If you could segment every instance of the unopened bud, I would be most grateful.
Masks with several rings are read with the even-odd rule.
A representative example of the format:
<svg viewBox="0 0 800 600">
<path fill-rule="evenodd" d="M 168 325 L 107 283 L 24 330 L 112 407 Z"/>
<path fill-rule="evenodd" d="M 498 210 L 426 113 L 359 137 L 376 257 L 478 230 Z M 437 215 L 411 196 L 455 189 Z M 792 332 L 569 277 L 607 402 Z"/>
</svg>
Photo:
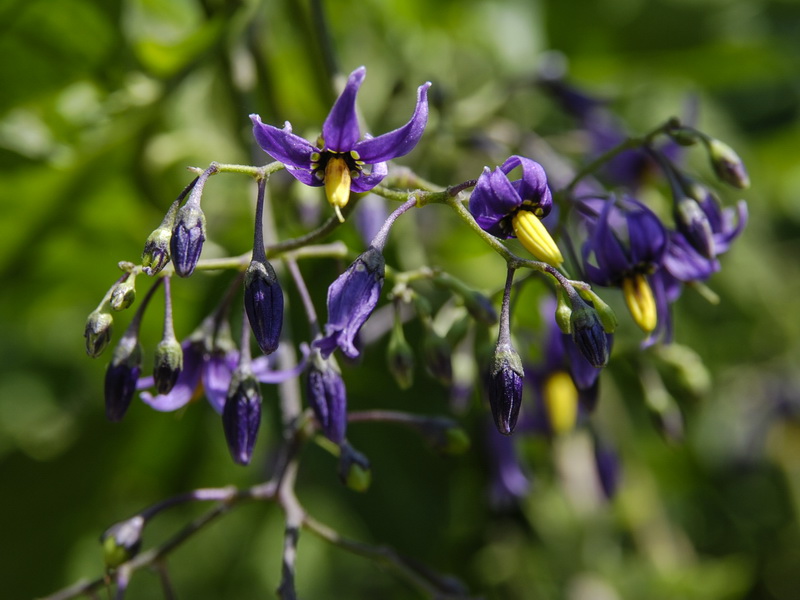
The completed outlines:
<svg viewBox="0 0 800 600">
<path fill-rule="evenodd" d="M 170 244 L 172 236 L 173 224 L 167 226 L 162 226 L 153 231 L 146 240 L 142 256 L 142 270 L 148 275 L 153 276 L 162 270 L 170 262 Z"/>
<path fill-rule="evenodd" d="M 104 560 L 107 568 L 113 569 L 126 562 L 138 554 L 141 546 L 141 538 L 145 521 L 142 516 L 138 515 L 130 519 L 114 524 L 102 534 L 100 540 L 103 546 Z"/>
<path fill-rule="evenodd" d="M 706 258 L 711 259 L 715 258 L 715 250 L 713 233 L 711 225 L 706 214 L 696 200 L 692 198 L 686 197 L 677 202 L 675 208 L 675 221 L 678 229 L 693 248 Z"/>
<path fill-rule="evenodd" d="M 175 272 L 182 277 L 187 277 L 192 274 L 199 260 L 205 238 L 206 219 L 199 205 L 190 199 L 177 213 L 175 226 L 172 231 L 170 242 L 170 250 Z"/>
<path fill-rule="evenodd" d="M 356 450 L 348 443 L 345 442 L 341 444 L 341 451 L 338 470 L 341 481 L 349 488 L 358 492 L 363 492 L 367 490 L 371 483 L 371 467 L 369 461 L 366 456 Z"/>
<path fill-rule="evenodd" d="M 557 288 L 557 302 L 555 316 L 556 323 L 563 334 L 571 334 L 571 325 L 572 305 L 562 287 Z"/>
<path fill-rule="evenodd" d="M 99 356 L 107 346 L 111 338 L 113 317 L 109 312 L 105 312 L 98 309 L 92 312 L 87 319 L 84 334 L 86 341 L 86 352 L 90 357 L 95 358 Z"/>
<path fill-rule="evenodd" d="M 498 344 L 495 349 L 489 374 L 488 389 L 490 404 L 496 426 L 499 432 L 505 435 L 510 435 L 514 430 L 522 401 L 524 373 L 520 357 L 513 347 L 509 344 Z"/>
<path fill-rule="evenodd" d="M 260 425 L 261 419 L 261 396 L 258 382 L 249 371 L 238 369 L 233 374 L 222 415 L 223 427 L 230 453 L 235 463 L 242 465 L 249 465 Z"/>
<path fill-rule="evenodd" d="M 387 359 L 388 367 L 400 389 L 404 390 L 409 388 L 413 385 L 414 371 L 414 354 L 404 335 L 402 325 L 398 319 L 396 319 L 390 338 L 387 350 Z"/>
<path fill-rule="evenodd" d="M 134 396 L 139 375 L 141 371 L 141 362 L 142 354 L 137 335 L 126 333 L 115 348 L 113 358 L 106 371 L 104 390 L 106 417 L 113 422 L 118 422 L 123 418 Z"/>
<path fill-rule="evenodd" d="M 434 331 L 432 327 L 427 327 L 423 339 L 423 353 L 425 361 L 425 366 L 428 373 L 439 381 L 444 385 L 451 385 L 453 376 L 451 356 L 452 350 L 446 339 Z"/>
<path fill-rule="evenodd" d="M 181 346 L 175 338 L 173 337 L 163 339 L 156 348 L 153 371 L 155 387 L 159 394 L 166 394 L 170 392 L 174 386 L 183 368 L 183 351 Z"/>
<path fill-rule="evenodd" d="M 608 333 L 613 333 L 616 329 L 618 325 L 618 321 L 616 315 L 609 305 L 598 295 L 592 289 L 580 289 L 579 292 L 582 297 L 592 303 L 593 306 L 596 311 L 605 332 Z"/>
<path fill-rule="evenodd" d="M 598 368 L 606 365 L 608 360 L 608 344 L 605 332 L 596 310 L 578 298 L 574 304 L 570 320 L 572 336 L 575 343 L 583 355 L 591 365 Z"/>
<path fill-rule="evenodd" d="M 324 435 L 334 443 L 340 444 L 344 441 L 347 423 L 347 401 L 345 385 L 337 365 L 332 356 L 327 359 L 322 358 L 319 351 L 315 349 L 307 375 L 307 390 L 308 402 L 311 407 Z"/>
<path fill-rule="evenodd" d="M 667 132 L 671 139 L 681 146 L 689 146 L 693 145 L 699 141 L 701 137 L 698 131 L 689 127 L 682 127 L 678 126 L 674 128 L 670 128 Z"/>
<path fill-rule="evenodd" d="M 717 139 L 708 139 L 706 143 L 713 170 L 719 179 L 739 189 L 744 189 L 748 188 L 750 184 L 748 174 L 742 161 L 735 151 L 731 147 Z"/>
<path fill-rule="evenodd" d="M 274 270 L 270 263 L 264 260 L 252 260 L 246 272 L 244 284 L 245 289 L 244 296 L 245 308 L 250 325 L 257 343 L 262 352 L 267 355 L 272 354 L 278 347 L 282 330 L 284 302 L 283 294 Z"/>
<path fill-rule="evenodd" d="M 121 311 L 131 306 L 134 302 L 136 293 L 135 288 L 135 276 L 128 276 L 124 281 L 120 281 L 113 286 L 109 302 L 112 309 L 116 311 Z"/>
</svg>

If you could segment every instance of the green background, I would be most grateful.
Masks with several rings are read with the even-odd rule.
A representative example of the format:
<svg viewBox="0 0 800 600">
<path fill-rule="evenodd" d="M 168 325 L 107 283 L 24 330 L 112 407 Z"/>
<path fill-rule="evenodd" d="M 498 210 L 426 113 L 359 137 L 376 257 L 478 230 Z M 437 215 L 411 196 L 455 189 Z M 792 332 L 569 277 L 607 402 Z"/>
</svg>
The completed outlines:
<svg viewBox="0 0 800 600">
<path fill-rule="evenodd" d="M 361 495 L 339 485 L 335 460 L 313 445 L 304 452 L 297 494 L 313 514 L 352 538 L 388 545 L 467 582 L 474 594 L 492 598 L 570 599 L 796 599 L 800 585 L 800 427 L 798 261 L 800 254 L 800 5 L 790 0 L 423 1 L 331 0 L 323 4 L 341 71 L 368 67 L 358 104 L 371 131 L 381 133 L 406 122 L 418 84 L 433 81 L 431 120 L 422 144 L 402 162 L 440 184 L 458 183 L 503 160 L 521 137 L 535 132 L 562 152 L 577 148 L 566 118 L 530 83 L 546 52 L 560 51 L 568 61 L 572 80 L 604 97 L 637 134 L 682 111 L 688 97 L 700 99 L 699 127 L 733 145 L 748 165 L 753 187 L 744 194 L 722 190 L 726 203 L 748 199 L 751 223 L 709 284 L 722 300 L 716 307 L 688 291 L 677 305 L 677 348 L 641 354 L 626 314 L 602 392 L 596 423 L 622 456 L 623 476 L 619 495 L 609 504 L 585 501 L 568 484 L 586 446 L 584 433 L 561 441 L 517 440 L 533 472 L 533 490 L 516 511 L 491 510 L 482 440 L 490 414 L 476 394 L 461 420 L 475 439 L 469 454 L 440 458 L 409 432 L 386 425 L 352 426 L 352 441 L 373 461 L 373 486 Z M 203 402 L 175 414 L 155 413 L 137 401 L 120 425 L 105 421 L 101 386 L 108 354 L 91 361 L 82 350 L 85 318 L 118 276 L 117 261 L 138 261 L 144 240 L 189 178 L 185 166 L 265 160 L 250 139 L 249 113 L 258 112 L 266 123 L 292 122 L 296 132 L 314 137 L 334 97 L 326 72 L 325 52 L 308 2 L 1 0 L 0 13 L 0 595 L 6 598 L 36 598 L 103 571 L 98 536 L 107 526 L 162 498 L 197 487 L 253 484 L 263 477 L 271 437 L 277 436 L 274 389 L 265 389 L 266 422 L 253 465 L 244 469 L 230 462 L 217 415 Z M 168 563 L 179 598 L 270 598 L 279 581 L 283 522 L 277 506 L 252 504 L 236 510 L 174 553 Z M 505 276 L 502 262 L 440 207 L 427 207 L 415 226 L 400 222 L 389 255 L 392 264 L 415 265 L 426 258 L 485 290 L 497 290 Z M 416 598 L 417 594 L 385 570 L 303 534 L 298 553 L 298 589 L 302 598 Z M 385 339 L 368 352 L 362 365 L 344 368 L 352 407 L 447 413 L 447 391 L 418 368 L 412 393 L 401 393 L 385 371 Z M 209 182 L 204 200 L 210 240 L 205 256 L 247 252 L 254 190 L 246 179 L 224 174 Z M 228 277 L 200 275 L 174 285 L 177 336 L 187 335 L 214 303 Z M 685 416 L 684 440 L 667 440 L 653 424 L 643 391 L 669 393 Z M 287 236 L 299 234 L 294 207 L 305 202 L 327 211 L 316 192 L 288 187 L 276 177 L 275 208 Z M 188 506 L 158 517 L 144 535 L 146 547 L 165 539 L 199 510 Z M 324 314 L 325 289 L 336 273 L 330 261 L 304 265 L 318 309 Z M 130 598 L 159 597 L 157 576 L 143 571 L 131 583 Z M 710 172 L 698 148 L 689 151 L 691 165 L 708 178 Z M 157 317 L 145 322 L 145 343 L 158 340 Z M 304 340 L 302 313 L 294 309 L 289 326 Z M 335 236 L 360 249 L 354 229 L 347 226 Z M 522 298 L 516 305 L 520 325 L 532 320 Z M 421 329 L 412 324 L 406 333 L 416 347 Z M 118 334 L 130 316 L 118 315 Z"/>
</svg>

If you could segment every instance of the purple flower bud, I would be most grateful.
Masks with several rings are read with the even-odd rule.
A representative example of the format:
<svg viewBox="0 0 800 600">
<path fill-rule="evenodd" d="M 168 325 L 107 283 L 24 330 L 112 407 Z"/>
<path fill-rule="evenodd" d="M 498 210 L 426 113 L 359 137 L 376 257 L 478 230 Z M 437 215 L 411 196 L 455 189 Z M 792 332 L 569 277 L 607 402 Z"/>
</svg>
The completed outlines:
<svg viewBox="0 0 800 600">
<path fill-rule="evenodd" d="M 282 329 L 284 300 L 282 291 L 273 268 L 268 261 L 252 260 L 245 275 L 245 286 L 244 299 L 247 316 L 256 340 L 263 353 L 268 355 L 274 352 L 278 346 Z"/>
<path fill-rule="evenodd" d="M 314 342 L 314 346 L 320 349 L 323 357 L 329 356 L 338 346 L 347 357 L 353 359 L 359 357 L 359 352 L 354 343 L 357 333 L 369 317 L 377 304 L 383 286 L 385 266 L 385 261 L 381 252 L 375 246 L 371 246 L 358 257 L 329 287 L 327 300 L 328 312 L 328 321 L 325 326 L 325 336 Z"/>
<path fill-rule="evenodd" d="M 237 464 L 244 465 L 249 464 L 260 425 L 261 417 L 261 397 L 258 383 L 251 373 L 242 371 L 237 369 L 233 376 L 222 414 L 223 426 L 226 439 L 232 458 Z"/>
<path fill-rule="evenodd" d="M 749 177 L 743 163 L 738 155 L 731 147 L 717 139 L 709 139 L 706 143 L 713 170 L 719 179 L 739 189 L 745 189 L 749 187 Z"/>
<path fill-rule="evenodd" d="M 99 356 L 106 348 L 111 338 L 113 318 L 110 313 L 97 310 L 91 313 L 87 319 L 84 334 L 86 341 L 86 352 L 90 357 L 95 358 Z"/>
<path fill-rule="evenodd" d="M 340 444 L 344 441 L 347 423 L 347 402 L 345 385 L 334 359 L 322 359 L 317 351 L 317 357 L 312 362 L 307 375 L 307 387 L 308 401 L 318 421 L 325 436 L 336 444 Z"/>
<path fill-rule="evenodd" d="M 192 274 L 199 260 L 205 238 L 205 232 L 206 222 L 204 214 L 198 203 L 190 200 L 178 212 L 175 226 L 172 232 L 170 243 L 171 256 L 176 273 L 182 277 L 187 277 Z"/>
<path fill-rule="evenodd" d="M 488 391 L 491 408 L 498 431 L 505 435 L 510 435 L 514 431 L 522 400 L 524 372 L 519 355 L 509 343 L 497 344 L 489 374 Z"/>
<path fill-rule="evenodd" d="M 181 346 L 174 337 L 164 339 L 158 344 L 155 355 L 155 362 L 153 371 L 155 387 L 159 394 L 168 394 L 174 387 L 183 368 L 183 351 Z"/>
<path fill-rule="evenodd" d="M 714 259 L 716 255 L 712 228 L 709 219 L 697 201 L 693 198 L 685 197 L 675 204 L 675 220 L 677 228 L 685 238 L 700 255 L 708 259 Z"/>
<path fill-rule="evenodd" d="M 113 358 L 106 371 L 104 390 L 106 413 L 107 418 L 113 422 L 118 422 L 123 418 L 132 400 L 137 388 L 137 383 L 141 370 L 141 348 L 136 335 L 126 335 L 120 341 L 115 349 Z"/>
<path fill-rule="evenodd" d="M 596 311 L 579 298 L 573 303 L 570 322 L 572 337 L 577 347 L 592 366 L 600 368 L 607 364 L 609 355 L 607 337 Z"/>
</svg>

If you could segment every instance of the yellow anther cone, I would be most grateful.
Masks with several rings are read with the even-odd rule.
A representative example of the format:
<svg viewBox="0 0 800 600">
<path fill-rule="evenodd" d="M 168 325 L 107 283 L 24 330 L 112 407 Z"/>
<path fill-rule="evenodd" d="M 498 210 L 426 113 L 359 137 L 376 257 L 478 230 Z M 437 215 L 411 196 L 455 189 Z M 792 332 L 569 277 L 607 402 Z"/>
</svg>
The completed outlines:
<svg viewBox="0 0 800 600">
<path fill-rule="evenodd" d="M 327 198 L 329 202 L 333 207 L 340 222 L 344 222 L 344 218 L 340 209 L 345 207 L 349 200 L 351 180 L 350 171 L 344 159 L 339 157 L 334 157 L 330 159 L 325 168 L 324 184 Z"/>
<path fill-rule="evenodd" d="M 543 387 L 544 401 L 553 433 L 558 435 L 571 431 L 574 427 L 577 419 L 578 409 L 578 391 L 570 375 L 562 370 L 555 373 L 547 379 Z"/>
<path fill-rule="evenodd" d="M 625 300 L 632 317 L 637 324 L 644 332 L 649 333 L 655 329 L 657 322 L 657 311 L 654 296 L 651 288 L 644 275 L 637 274 L 632 277 L 626 277 L 622 283 L 622 287 Z"/>
<path fill-rule="evenodd" d="M 514 233 L 526 249 L 538 259 L 555 267 L 560 266 L 564 259 L 554 240 L 540 219 L 530 211 L 520 210 L 513 216 L 512 223 Z"/>
</svg>

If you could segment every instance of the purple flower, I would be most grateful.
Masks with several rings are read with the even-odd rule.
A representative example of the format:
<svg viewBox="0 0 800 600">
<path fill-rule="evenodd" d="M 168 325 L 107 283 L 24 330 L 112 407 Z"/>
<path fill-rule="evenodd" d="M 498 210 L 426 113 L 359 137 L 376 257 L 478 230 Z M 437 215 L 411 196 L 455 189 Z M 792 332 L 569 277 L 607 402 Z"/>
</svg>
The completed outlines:
<svg viewBox="0 0 800 600">
<path fill-rule="evenodd" d="M 532 160 L 519 156 L 511 156 L 499 167 L 492 171 L 486 166 L 470 196 L 469 209 L 479 226 L 490 234 L 503 238 L 518 237 L 527 250 L 538 259 L 555 266 L 559 265 L 564 261 L 561 253 L 541 220 L 550 213 L 552 206 L 552 197 L 544 170 L 539 164 Z M 510 181 L 507 174 L 518 167 L 522 168 L 522 179 Z"/>
<path fill-rule="evenodd" d="M 418 88 L 416 108 L 409 122 L 400 128 L 377 137 L 366 136 L 362 140 L 355 107 L 356 97 L 367 70 L 361 67 L 351 73 L 343 91 L 334 104 L 323 124 L 321 137 L 316 145 L 292 133 L 291 125 L 287 122 L 283 129 L 262 123 L 258 114 L 249 115 L 254 125 L 254 135 L 261 148 L 274 159 L 284 163 L 289 173 L 304 184 L 312 186 L 325 186 L 327 198 L 342 221 L 341 210 L 348 202 L 350 191 L 365 192 L 375 187 L 387 174 L 387 161 L 407 154 L 415 147 L 422 135 L 427 122 L 428 112 L 427 91 L 431 83 L 426 83 Z M 370 165 L 369 173 L 363 169 Z"/>
<path fill-rule="evenodd" d="M 227 443 L 234 462 L 241 465 L 249 464 L 261 421 L 261 396 L 258 383 L 249 368 L 235 370 L 222 414 L 223 427 Z"/>
<path fill-rule="evenodd" d="M 344 441 L 347 422 L 347 402 L 345 385 L 334 359 L 322 359 L 317 351 L 307 374 L 307 387 L 308 401 L 325 436 L 336 444 L 340 444 Z"/>
<path fill-rule="evenodd" d="M 347 357 L 353 359 L 360 355 L 354 344 L 355 336 L 371 314 L 378 302 L 384 281 L 385 261 L 382 253 L 375 246 L 371 246 L 358 257 L 329 287 L 327 296 L 328 320 L 325 326 L 325 336 L 312 344 L 321 351 L 323 357 L 327 358 L 338 346 Z"/>
<path fill-rule="evenodd" d="M 155 395 L 144 390 L 140 395 L 141 400 L 155 410 L 166 412 L 178 410 L 203 394 L 217 413 L 222 414 L 231 381 L 239 359 L 239 353 L 231 342 L 220 344 L 209 350 L 208 345 L 202 338 L 193 337 L 182 343 L 184 364 L 175 384 L 169 393 Z M 254 359 L 250 365 L 256 379 L 263 383 L 279 383 L 299 375 L 305 369 L 307 348 L 303 347 L 304 356 L 302 361 L 292 369 L 284 371 L 273 370 L 274 358 L 265 356 Z M 146 377 L 139 380 L 137 388 L 142 390 L 154 386 L 153 377 Z"/>
<path fill-rule="evenodd" d="M 667 231 L 657 216 L 649 209 L 638 201 L 627 199 L 619 202 L 607 201 L 596 219 L 590 225 L 590 234 L 583 247 L 584 268 L 590 281 L 599 285 L 622 288 L 627 305 L 634 320 L 645 332 L 651 332 L 656 328 L 659 313 L 650 278 L 661 266 L 667 247 Z"/>
<path fill-rule="evenodd" d="M 497 509 L 506 509 L 514 506 L 518 500 L 525 497 L 530 490 L 531 484 L 529 477 L 525 471 L 514 446 L 513 438 L 498 435 L 491 431 L 487 431 L 487 446 L 490 476 L 490 502 Z"/>
</svg>

